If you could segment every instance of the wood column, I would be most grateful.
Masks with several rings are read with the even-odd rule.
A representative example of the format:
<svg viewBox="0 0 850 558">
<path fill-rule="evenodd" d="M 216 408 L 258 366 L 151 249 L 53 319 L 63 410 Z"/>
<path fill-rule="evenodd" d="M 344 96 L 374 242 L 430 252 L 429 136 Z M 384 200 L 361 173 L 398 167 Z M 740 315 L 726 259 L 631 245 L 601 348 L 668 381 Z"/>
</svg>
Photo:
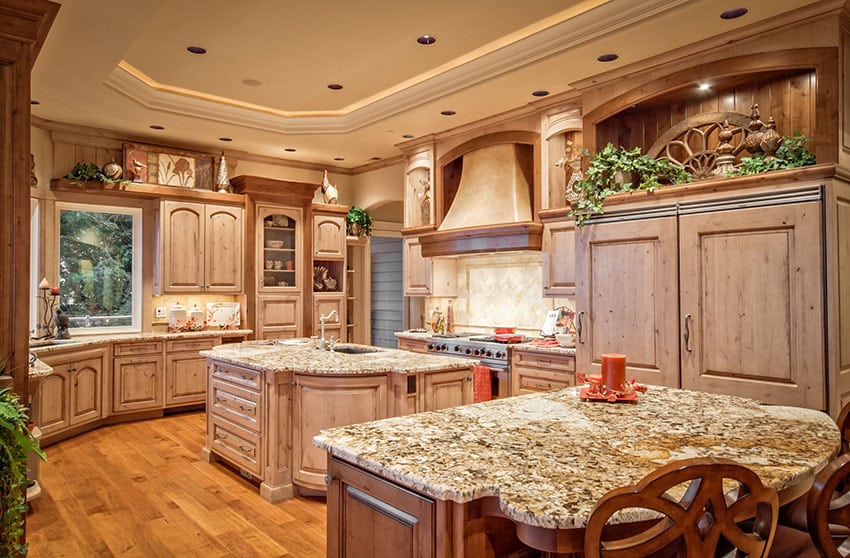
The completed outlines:
<svg viewBox="0 0 850 558">
<path fill-rule="evenodd" d="M 0 325 L 0 358 L 7 358 L 14 381 L 14 390 L 25 403 L 28 399 L 29 304 L 30 219 L 30 75 L 34 61 L 60 6 L 45 0 L 0 0 Z"/>
</svg>

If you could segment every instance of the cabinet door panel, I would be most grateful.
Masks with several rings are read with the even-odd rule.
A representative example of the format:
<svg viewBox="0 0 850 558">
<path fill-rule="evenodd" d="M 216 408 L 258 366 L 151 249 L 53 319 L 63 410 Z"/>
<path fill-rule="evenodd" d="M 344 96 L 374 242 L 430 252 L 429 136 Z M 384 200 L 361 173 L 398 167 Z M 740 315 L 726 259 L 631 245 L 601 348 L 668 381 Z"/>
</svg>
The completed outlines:
<svg viewBox="0 0 850 558">
<path fill-rule="evenodd" d="M 813 202 L 764 208 L 736 210 L 711 214 L 681 216 L 681 312 L 688 317 L 689 340 L 687 344 L 682 340 L 683 387 L 752 397 L 770 403 L 825 408 L 822 297 L 822 252 L 819 223 L 819 203 Z"/>
<path fill-rule="evenodd" d="M 101 409 L 101 398 L 102 372 L 103 362 L 101 357 L 75 363 L 75 371 L 71 374 L 70 409 L 70 425 L 73 426 L 100 419 L 102 414 Z"/>
<path fill-rule="evenodd" d="M 472 370 L 427 373 L 423 375 L 423 384 L 422 395 L 424 399 L 423 411 L 437 410 L 472 403 L 474 398 L 472 376 Z"/>
<path fill-rule="evenodd" d="M 580 228 L 577 256 L 577 311 L 584 313 L 580 316 L 582 333 L 577 342 L 576 371 L 599 374 L 602 353 L 625 353 L 627 361 L 627 377 L 644 383 L 679 387 L 678 322 L 677 318 L 678 296 L 676 218 L 670 217 L 654 219 L 590 225 Z"/>
<path fill-rule="evenodd" d="M 313 242 L 313 254 L 314 258 L 345 258 L 345 241 L 346 237 L 345 218 L 341 216 L 319 215 L 314 215 Z"/>
<path fill-rule="evenodd" d="M 41 379 L 37 393 L 37 399 L 38 425 L 44 435 L 48 435 L 66 428 L 70 425 L 69 420 L 69 411 L 67 401 L 67 394 L 69 390 L 69 375 L 67 371 L 68 365 L 55 365 L 53 373 Z"/>
<path fill-rule="evenodd" d="M 243 264 L 243 226 L 242 209 L 238 208 L 222 206 L 206 206 L 205 251 L 205 291 L 210 292 L 240 292 L 242 288 Z"/>
<path fill-rule="evenodd" d="M 418 238 L 408 238 L 404 240 L 404 294 L 410 296 L 418 296 L 429 295 L 431 292 L 431 259 L 422 256 L 421 247 Z"/>
<path fill-rule="evenodd" d="M 569 221 L 545 223 L 543 242 L 543 266 L 544 296 L 574 296 L 576 284 L 575 255 L 575 227 L 574 220 L 570 219 Z"/>
<path fill-rule="evenodd" d="M 301 334 L 300 322 L 301 310 L 301 299 L 297 296 L 289 297 L 259 297 L 258 302 L 258 318 L 260 335 L 262 339 L 270 339 L 296 337 Z"/>
<path fill-rule="evenodd" d="M 206 360 L 196 352 L 168 353 L 166 360 L 166 406 L 196 403 L 204 403 L 206 395 Z"/>
<path fill-rule="evenodd" d="M 114 412 L 140 410 L 157 409 L 162 407 L 164 386 L 163 381 L 163 360 L 162 355 L 150 355 L 152 356 L 122 357 L 113 359 L 113 408 Z"/>
<path fill-rule="evenodd" d="M 198 292 L 204 289 L 204 235 L 205 205 L 199 204 L 165 201 L 162 204 L 162 216 L 161 231 L 162 237 L 161 258 L 162 292 Z"/>
</svg>

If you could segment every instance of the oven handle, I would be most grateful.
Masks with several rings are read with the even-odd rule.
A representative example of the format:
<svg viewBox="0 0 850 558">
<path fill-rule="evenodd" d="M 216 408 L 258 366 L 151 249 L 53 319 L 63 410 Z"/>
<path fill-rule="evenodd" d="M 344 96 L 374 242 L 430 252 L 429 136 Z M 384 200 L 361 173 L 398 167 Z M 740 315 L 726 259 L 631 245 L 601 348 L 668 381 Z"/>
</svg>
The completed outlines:
<svg viewBox="0 0 850 558">
<path fill-rule="evenodd" d="M 584 316 L 585 312 L 583 311 L 579 311 L 576 316 L 576 326 L 577 338 L 578 342 L 584 344 L 583 332 L 584 326 L 582 317 Z"/>
</svg>

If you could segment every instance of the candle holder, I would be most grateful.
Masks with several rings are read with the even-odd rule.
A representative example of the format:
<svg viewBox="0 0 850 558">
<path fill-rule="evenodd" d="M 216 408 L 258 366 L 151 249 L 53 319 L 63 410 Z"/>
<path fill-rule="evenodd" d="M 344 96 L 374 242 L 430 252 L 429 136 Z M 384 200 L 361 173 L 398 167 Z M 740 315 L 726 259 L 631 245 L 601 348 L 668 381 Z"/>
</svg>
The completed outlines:
<svg viewBox="0 0 850 558">
<path fill-rule="evenodd" d="M 36 298 L 39 299 L 42 307 L 41 319 L 37 327 L 37 335 L 36 339 L 42 339 L 52 337 L 54 334 L 53 330 L 55 309 L 59 295 L 58 288 L 51 288 L 45 278 L 38 286 L 40 293 Z"/>
</svg>

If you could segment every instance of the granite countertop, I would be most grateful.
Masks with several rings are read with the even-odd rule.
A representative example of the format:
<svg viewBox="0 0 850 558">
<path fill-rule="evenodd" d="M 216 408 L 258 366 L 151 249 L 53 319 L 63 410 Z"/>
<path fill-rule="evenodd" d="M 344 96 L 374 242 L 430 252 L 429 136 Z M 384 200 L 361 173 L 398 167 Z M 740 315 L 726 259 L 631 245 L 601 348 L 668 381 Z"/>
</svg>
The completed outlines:
<svg viewBox="0 0 850 558">
<path fill-rule="evenodd" d="M 501 510 L 512 520 L 536 527 L 565 529 L 583 527 L 596 501 L 609 490 L 634 483 L 662 464 L 687 457 L 708 456 L 731 458 L 752 468 L 765 484 L 778 490 L 793 486 L 798 478 L 806 478 L 825 466 L 839 447 L 839 432 L 834 422 L 825 413 L 801 408 L 764 406 L 750 399 L 651 386 L 636 404 L 584 402 L 578 398 L 578 388 L 507 398 L 477 404 L 325 430 L 314 438 L 314 446 L 430 497 L 462 503 L 489 496 L 498 497 Z"/>
<path fill-rule="evenodd" d="M 30 340 L 30 351 L 38 355 L 73 348 L 82 348 L 100 345 L 104 343 L 144 341 L 153 340 L 172 340 L 214 337 L 239 336 L 247 336 L 252 334 L 254 330 L 246 329 L 238 329 L 234 330 L 206 330 L 175 333 L 159 332 L 144 332 L 101 335 L 85 335 L 62 340 L 47 339 L 43 340 Z"/>
<path fill-rule="evenodd" d="M 442 371 L 468 368 L 477 363 L 475 360 L 444 356 L 416 353 L 409 351 L 352 344 L 338 344 L 336 348 L 347 348 L 373 349 L 377 351 L 360 354 L 348 354 L 337 352 L 313 350 L 309 340 L 288 340 L 284 342 L 259 341 L 222 345 L 200 353 L 217 360 L 266 372 L 291 372 L 324 375 L 360 375 L 392 373 L 409 374 L 426 371 Z"/>
<path fill-rule="evenodd" d="M 530 342 L 505 345 L 514 349 L 518 348 L 525 350 L 546 353 L 550 353 L 562 355 L 575 356 L 576 352 L 575 347 L 545 346 L 534 345 Z M 433 332 L 418 331 L 393 332 L 397 338 L 411 339 L 413 340 L 428 341 L 433 338 Z M 486 335 L 486 333 L 480 334 L 477 333 L 473 335 Z M 446 340 L 444 337 L 439 339 Z"/>
</svg>

